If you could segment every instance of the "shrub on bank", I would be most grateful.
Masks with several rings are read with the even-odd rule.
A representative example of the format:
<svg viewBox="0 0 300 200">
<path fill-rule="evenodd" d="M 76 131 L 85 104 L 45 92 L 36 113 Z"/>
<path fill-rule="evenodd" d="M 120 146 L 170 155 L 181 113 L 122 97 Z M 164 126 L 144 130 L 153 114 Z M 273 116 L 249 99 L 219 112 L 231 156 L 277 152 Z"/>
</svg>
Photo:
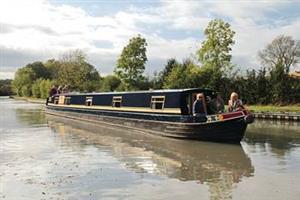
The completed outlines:
<svg viewBox="0 0 300 200">
<path fill-rule="evenodd" d="M 32 94 L 33 97 L 38 98 L 47 98 L 49 94 L 48 95 L 49 91 L 49 87 L 50 89 L 51 87 L 52 82 L 51 81 L 47 79 L 48 80 L 43 79 L 39 79 L 37 80 L 33 83 L 33 84 L 31 88 Z"/>
</svg>

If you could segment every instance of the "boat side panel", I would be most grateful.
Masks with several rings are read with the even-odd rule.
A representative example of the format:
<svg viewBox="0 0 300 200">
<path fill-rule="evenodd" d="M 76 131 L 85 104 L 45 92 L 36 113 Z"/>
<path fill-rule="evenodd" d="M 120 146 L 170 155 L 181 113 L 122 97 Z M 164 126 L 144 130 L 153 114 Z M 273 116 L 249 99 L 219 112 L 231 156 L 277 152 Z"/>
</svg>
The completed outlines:
<svg viewBox="0 0 300 200">
<path fill-rule="evenodd" d="M 130 118 L 122 116 L 112 116 L 95 114 L 87 113 L 75 112 L 60 110 L 55 110 L 47 109 L 47 113 L 63 116 L 67 118 L 78 118 L 76 119 L 91 121 L 95 123 L 124 127 L 151 133 L 154 134 L 170 137 L 189 139 L 212 141 L 220 142 L 235 143 L 239 143 L 242 138 L 243 138 L 247 125 L 242 118 L 238 118 L 222 122 L 223 123 L 200 123 L 196 124 L 182 123 L 173 123 L 169 121 L 167 122 L 158 121 L 146 120 L 138 118 Z"/>
<path fill-rule="evenodd" d="M 188 116 L 183 116 L 179 114 L 181 113 L 175 114 L 152 113 L 140 112 L 129 112 L 118 110 L 112 110 L 114 111 L 109 110 L 97 109 L 90 108 L 88 109 L 84 108 L 70 107 L 53 105 L 48 105 L 47 108 L 50 109 L 60 111 L 76 112 L 86 114 L 92 114 L 104 116 L 109 116 L 122 117 L 136 119 L 144 119 L 148 120 L 165 121 L 177 122 L 188 121 L 192 121 L 194 117 Z"/>
</svg>

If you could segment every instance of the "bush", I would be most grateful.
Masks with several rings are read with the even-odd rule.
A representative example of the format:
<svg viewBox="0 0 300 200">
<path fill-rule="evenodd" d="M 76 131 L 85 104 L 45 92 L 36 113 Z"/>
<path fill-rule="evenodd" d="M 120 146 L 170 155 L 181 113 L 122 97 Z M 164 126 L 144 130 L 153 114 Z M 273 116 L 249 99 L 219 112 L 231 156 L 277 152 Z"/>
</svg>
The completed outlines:
<svg viewBox="0 0 300 200">
<path fill-rule="evenodd" d="M 31 95 L 31 86 L 29 85 L 25 85 L 21 87 L 21 93 L 20 91 L 21 96 L 30 97 Z"/>
<path fill-rule="evenodd" d="M 47 98 L 49 95 L 49 91 L 51 87 L 52 83 L 51 81 L 47 79 L 48 80 L 41 80 L 40 85 L 40 97 L 43 98 Z"/>
<path fill-rule="evenodd" d="M 41 97 L 40 86 L 42 80 L 40 79 L 36 80 L 33 84 L 31 89 L 32 93 L 32 96 L 36 98 L 40 98 Z"/>
</svg>

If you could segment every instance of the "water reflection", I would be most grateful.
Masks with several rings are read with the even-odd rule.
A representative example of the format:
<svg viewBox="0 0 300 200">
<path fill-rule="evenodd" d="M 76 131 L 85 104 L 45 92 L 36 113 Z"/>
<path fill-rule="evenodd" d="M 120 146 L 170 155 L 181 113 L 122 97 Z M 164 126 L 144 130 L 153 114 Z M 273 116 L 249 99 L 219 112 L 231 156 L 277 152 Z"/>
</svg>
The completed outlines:
<svg viewBox="0 0 300 200">
<path fill-rule="evenodd" d="M 26 108 L 17 108 L 16 111 L 16 116 L 20 123 L 23 123 L 24 125 L 35 126 L 41 125 L 46 123 L 46 118 L 42 108 L 38 109 L 33 109 L 35 108 L 30 109 Z"/>
<path fill-rule="evenodd" d="M 298 186 L 299 181 L 300 157 L 299 123 L 290 123 L 279 121 L 257 121 L 249 126 L 242 146 L 178 140 L 160 137 L 154 137 L 143 133 L 103 127 L 45 115 L 40 105 L 5 99 L 0 99 L 1 120 L 0 161 L 0 198 L 9 199 L 173 199 L 232 199 L 298 199 L 300 194 Z"/>
<path fill-rule="evenodd" d="M 261 120 L 257 120 L 255 123 L 248 127 L 244 141 L 250 145 L 254 145 L 259 147 L 265 151 L 270 151 L 278 156 L 284 156 L 289 153 L 296 148 L 300 146 L 300 122 L 281 121 Z"/>
<path fill-rule="evenodd" d="M 59 135 L 66 145 L 70 145 L 73 148 L 84 148 L 88 145 L 92 145 L 102 149 L 104 147 L 127 168 L 137 173 L 148 173 L 178 179 L 182 181 L 195 181 L 200 184 L 208 185 L 211 197 L 211 199 L 231 199 L 233 189 L 243 178 L 253 176 L 254 169 L 249 158 L 240 145 L 233 145 L 221 144 L 193 141 L 178 140 L 160 137 L 152 136 L 138 132 L 129 131 L 94 125 L 66 119 L 49 116 L 47 115 L 48 124 L 51 129 Z"/>
</svg>

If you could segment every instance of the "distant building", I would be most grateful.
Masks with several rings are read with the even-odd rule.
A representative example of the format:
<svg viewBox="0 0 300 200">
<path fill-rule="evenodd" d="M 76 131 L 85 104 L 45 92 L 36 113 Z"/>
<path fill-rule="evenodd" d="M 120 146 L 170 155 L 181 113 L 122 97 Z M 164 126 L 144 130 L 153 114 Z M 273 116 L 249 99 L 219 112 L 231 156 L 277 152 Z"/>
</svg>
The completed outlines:
<svg viewBox="0 0 300 200">
<path fill-rule="evenodd" d="M 300 71 L 293 71 L 295 72 L 290 72 L 289 75 L 294 78 L 300 78 Z"/>
</svg>

